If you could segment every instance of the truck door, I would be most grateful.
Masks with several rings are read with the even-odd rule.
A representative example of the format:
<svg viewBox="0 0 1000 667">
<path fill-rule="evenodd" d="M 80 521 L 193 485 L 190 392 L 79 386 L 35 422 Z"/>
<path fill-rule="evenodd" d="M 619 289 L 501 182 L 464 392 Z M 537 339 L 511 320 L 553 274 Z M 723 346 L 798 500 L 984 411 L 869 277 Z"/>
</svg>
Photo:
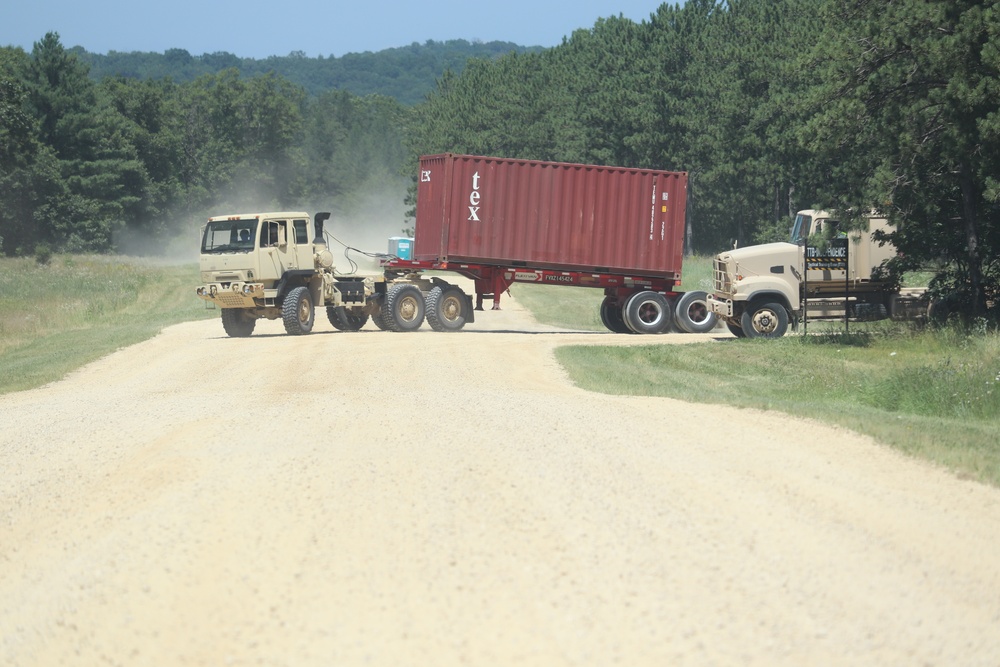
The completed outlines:
<svg viewBox="0 0 1000 667">
<path fill-rule="evenodd" d="M 309 239 L 309 221 L 306 219 L 296 219 L 292 221 L 291 244 L 295 244 L 293 251 L 296 257 L 297 268 L 306 269 L 312 268 L 314 263 L 313 256 L 313 249 Z"/>
<path fill-rule="evenodd" d="M 276 280 L 281 278 L 287 270 L 291 270 L 298 267 L 297 257 L 294 251 L 294 245 L 289 245 L 288 220 L 267 220 L 262 223 L 260 232 L 261 266 L 262 278 Z"/>
</svg>

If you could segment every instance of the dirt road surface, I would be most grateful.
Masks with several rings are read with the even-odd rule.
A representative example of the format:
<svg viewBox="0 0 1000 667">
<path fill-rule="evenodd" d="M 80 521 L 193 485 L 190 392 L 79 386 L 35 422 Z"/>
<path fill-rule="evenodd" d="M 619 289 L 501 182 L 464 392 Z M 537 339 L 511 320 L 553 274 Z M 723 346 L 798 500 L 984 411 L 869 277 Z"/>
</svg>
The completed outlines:
<svg viewBox="0 0 1000 667">
<path fill-rule="evenodd" d="M 554 332 L 506 300 L 504 312 L 487 314 L 463 333 L 335 332 L 323 319 L 311 337 L 284 336 L 280 323 L 261 323 L 252 339 L 225 339 L 218 320 L 177 325 L 147 343 L 125 349 L 42 389 L 0 397 L 0 665 L 90 665 L 435 665 L 1000 665 L 1000 492 L 916 462 L 852 433 L 774 414 L 653 399 L 596 395 L 572 387 L 552 357 L 554 346 L 570 342 L 668 344 L 696 340 L 690 336 L 640 337 Z"/>
</svg>

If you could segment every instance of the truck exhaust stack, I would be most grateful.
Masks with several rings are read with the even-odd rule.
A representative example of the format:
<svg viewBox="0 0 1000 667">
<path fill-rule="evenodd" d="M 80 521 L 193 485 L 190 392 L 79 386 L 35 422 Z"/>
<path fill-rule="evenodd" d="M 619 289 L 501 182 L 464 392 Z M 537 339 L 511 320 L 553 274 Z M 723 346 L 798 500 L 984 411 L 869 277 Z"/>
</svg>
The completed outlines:
<svg viewBox="0 0 1000 667">
<path fill-rule="evenodd" d="M 324 233 L 324 222 L 331 217 L 331 212 L 317 212 L 314 217 L 314 229 L 315 233 L 314 240 L 314 244 L 321 244 L 325 245 Z"/>
</svg>

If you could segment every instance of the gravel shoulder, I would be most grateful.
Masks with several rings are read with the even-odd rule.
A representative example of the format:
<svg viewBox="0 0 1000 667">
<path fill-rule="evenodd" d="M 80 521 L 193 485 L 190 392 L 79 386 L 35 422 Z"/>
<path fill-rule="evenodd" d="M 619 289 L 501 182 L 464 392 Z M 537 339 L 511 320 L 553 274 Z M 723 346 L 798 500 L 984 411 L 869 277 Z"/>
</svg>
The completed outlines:
<svg viewBox="0 0 1000 667">
<path fill-rule="evenodd" d="M 320 317 L 313 336 L 286 337 L 279 322 L 262 322 L 251 339 L 226 339 L 217 320 L 181 324 L 40 389 L 0 397 L 0 665 L 425 665 L 500 664 L 559 665 L 1000 665 L 1000 490 L 961 479 L 844 430 L 776 414 L 650 398 L 603 396 L 574 388 L 554 360 L 552 349 L 564 343 L 649 344 L 651 338 L 567 332 L 539 325 L 510 299 L 501 312 L 488 312 L 462 333 L 336 332 Z M 670 335 L 655 338 L 658 345 L 712 338 Z"/>
</svg>

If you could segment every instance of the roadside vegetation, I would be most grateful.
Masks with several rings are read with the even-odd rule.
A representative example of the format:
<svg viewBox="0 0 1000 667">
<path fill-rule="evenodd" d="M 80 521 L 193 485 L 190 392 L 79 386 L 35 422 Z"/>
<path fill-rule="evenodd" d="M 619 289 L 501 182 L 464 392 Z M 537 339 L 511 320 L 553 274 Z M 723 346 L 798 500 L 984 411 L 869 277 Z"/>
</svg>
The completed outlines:
<svg viewBox="0 0 1000 667">
<path fill-rule="evenodd" d="M 34 388 L 63 377 L 66 373 L 117 350 L 153 337 L 167 325 L 216 315 L 215 311 L 206 311 L 192 292 L 198 278 L 197 265 L 163 265 L 120 257 L 55 255 L 43 263 L 30 258 L 0 258 L 0 393 Z"/>
</svg>

